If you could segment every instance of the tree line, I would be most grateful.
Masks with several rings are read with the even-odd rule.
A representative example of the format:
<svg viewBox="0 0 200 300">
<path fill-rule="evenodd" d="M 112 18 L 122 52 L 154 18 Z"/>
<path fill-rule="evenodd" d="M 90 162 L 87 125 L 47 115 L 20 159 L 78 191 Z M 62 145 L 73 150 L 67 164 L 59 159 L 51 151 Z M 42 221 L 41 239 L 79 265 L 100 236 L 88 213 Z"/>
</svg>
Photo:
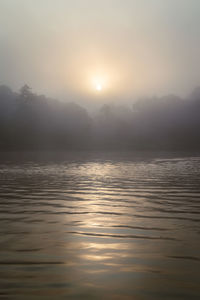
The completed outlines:
<svg viewBox="0 0 200 300">
<path fill-rule="evenodd" d="M 8 87 L 3 84 L 0 88 L 0 150 L 84 150 L 91 149 L 104 150 L 108 149 L 115 150 L 200 150 L 200 88 L 196 88 L 186 100 L 174 95 L 170 95 L 162 97 L 157 97 L 145 98 L 134 101 L 131 107 L 120 105 L 105 104 L 93 114 L 89 114 L 87 110 L 81 106 L 75 103 L 51 99 L 43 95 L 34 94 L 28 85 L 24 85 L 17 94 Z"/>
</svg>

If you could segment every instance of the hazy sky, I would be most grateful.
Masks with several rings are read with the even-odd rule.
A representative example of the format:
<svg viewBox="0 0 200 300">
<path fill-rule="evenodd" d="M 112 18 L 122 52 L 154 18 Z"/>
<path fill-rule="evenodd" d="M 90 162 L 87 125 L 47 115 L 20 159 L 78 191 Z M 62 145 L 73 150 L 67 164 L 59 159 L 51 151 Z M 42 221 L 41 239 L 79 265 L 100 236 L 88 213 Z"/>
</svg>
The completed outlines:
<svg viewBox="0 0 200 300">
<path fill-rule="evenodd" d="M 142 94 L 188 93 L 195 86 L 200 84 L 200 0 L 194 0 L 42 0 L 0 0 L 0 84 L 7 84 L 16 89 L 25 83 L 29 84 L 35 91 L 53 96 L 66 95 L 77 98 L 127 98 Z M 96 91 L 97 84 L 101 85 L 102 91 Z"/>
</svg>

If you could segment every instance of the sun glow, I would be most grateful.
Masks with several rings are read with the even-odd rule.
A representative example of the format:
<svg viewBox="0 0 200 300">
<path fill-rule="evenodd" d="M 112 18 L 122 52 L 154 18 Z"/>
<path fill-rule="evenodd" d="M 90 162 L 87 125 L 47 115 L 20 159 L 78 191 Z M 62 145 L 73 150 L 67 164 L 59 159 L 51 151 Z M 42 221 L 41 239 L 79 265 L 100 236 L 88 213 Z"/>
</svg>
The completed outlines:
<svg viewBox="0 0 200 300">
<path fill-rule="evenodd" d="M 102 90 L 102 86 L 99 82 L 99 84 L 96 84 L 96 89 L 97 91 L 101 91 Z"/>
<path fill-rule="evenodd" d="M 103 92 L 101 91 L 105 90 L 106 86 L 106 82 L 105 78 L 101 77 L 102 78 L 98 77 L 97 78 L 93 78 L 92 83 L 92 85 L 93 89 L 97 91 L 98 92 Z"/>
<path fill-rule="evenodd" d="M 117 91 L 118 87 L 120 86 L 118 83 L 118 74 L 114 67 L 112 65 L 104 66 L 102 63 L 102 67 L 98 66 L 93 66 L 82 69 L 81 68 L 80 79 L 80 88 L 82 88 L 84 93 L 88 93 L 88 95 L 93 96 L 91 97 L 96 96 L 96 99 L 104 99 L 105 97 L 109 98 L 109 97 L 112 93 Z"/>
</svg>

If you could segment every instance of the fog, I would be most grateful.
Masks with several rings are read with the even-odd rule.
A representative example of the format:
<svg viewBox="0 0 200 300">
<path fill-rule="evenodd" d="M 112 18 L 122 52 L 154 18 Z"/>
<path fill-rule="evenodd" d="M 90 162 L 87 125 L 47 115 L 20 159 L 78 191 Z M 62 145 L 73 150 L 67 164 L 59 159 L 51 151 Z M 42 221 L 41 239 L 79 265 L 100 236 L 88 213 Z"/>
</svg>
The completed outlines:
<svg viewBox="0 0 200 300">
<path fill-rule="evenodd" d="M 0 83 L 11 86 L 16 90 L 26 83 L 33 87 L 36 92 L 59 98 L 67 98 L 74 99 L 81 104 L 88 103 L 92 105 L 97 102 L 105 103 L 114 102 L 117 98 L 121 102 L 146 95 L 175 93 L 185 97 L 195 86 L 199 85 L 200 71 L 199 63 L 200 41 L 200 2 L 196 0 L 123 0 L 84 0 L 64 1 L 44 0 L 40 1 L 30 0 L 0 0 Z M 98 75 L 107 77 L 107 85 L 105 91 L 99 98 L 95 97 L 91 80 Z"/>
<path fill-rule="evenodd" d="M 199 149 L 199 119 L 200 93 L 198 88 L 191 92 L 195 86 L 199 86 L 200 70 L 199 64 L 200 42 L 200 2 L 196 0 L 148 0 L 123 0 L 84 0 L 64 1 L 44 0 L 40 1 L 28 0 L 0 0 L 0 149 L 169 149 Z M 96 90 L 98 85 L 102 91 Z"/>
<path fill-rule="evenodd" d="M 19 92 L 13 92 L 9 87 L 1 85 L 0 88 L 0 150 L 82 150 L 86 149 L 95 150 L 111 149 L 120 150 L 193 150 L 200 149 L 200 135 L 199 131 L 200 121 L 200 88 L 196 88 L 186 100 L 174 95 L 169 95 L 161 98 L 155 97 L 139 99 L 130 106 L 109 104 L 104 104 L 93 113 L 89 113 L 86 108 L 79 105 L 74 102 L 51 99 L 43 95 L 38 95 L 32 91 L 30 87 L 26 85 L 21 88 Z"/>
</svg>

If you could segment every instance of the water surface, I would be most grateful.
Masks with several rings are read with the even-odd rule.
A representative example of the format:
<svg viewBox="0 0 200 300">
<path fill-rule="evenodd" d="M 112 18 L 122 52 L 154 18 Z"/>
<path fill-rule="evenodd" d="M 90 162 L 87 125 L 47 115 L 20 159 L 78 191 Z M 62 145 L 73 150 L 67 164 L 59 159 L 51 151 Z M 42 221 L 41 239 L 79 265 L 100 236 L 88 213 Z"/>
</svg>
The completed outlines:
<svg viewBox="0 0 200 300">
<path fill-rule="evenodd" d="M 156 153 L 95 153 L 79 152 L 77 153 L 2 153 L 0 160 L 0 299 L 133 299 L 137 300 L 150 299 L 200 299 L 200 155 Z"/>
</svg>

